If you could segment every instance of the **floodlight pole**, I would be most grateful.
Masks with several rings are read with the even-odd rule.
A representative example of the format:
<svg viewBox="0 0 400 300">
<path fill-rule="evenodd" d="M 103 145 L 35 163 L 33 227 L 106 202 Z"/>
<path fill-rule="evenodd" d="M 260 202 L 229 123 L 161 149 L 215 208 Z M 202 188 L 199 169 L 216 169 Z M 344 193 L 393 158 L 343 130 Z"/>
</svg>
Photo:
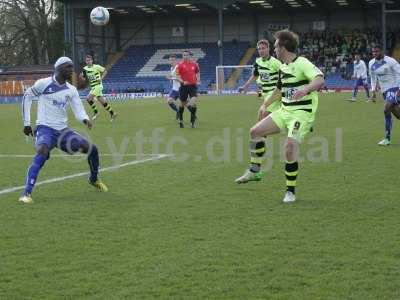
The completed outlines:
<svg viewBox="0 0 400 300">
<path fill-rule="evenodd" d="M 64 43 L 66 43 L 68 40 L 69 35 L 68 16 L 67 3 L 64 3 L 63 7 L 64 23 Z M 66 50 L 66 48 L 64 44 L 64 53 L 62 53 L 66 56 L 67 55 Z"/>
<path fill-rule="evenodd" d="M 224 7 L 225 7 L 232 4 L 236 2 L 238 0 L 202 0 L 205 2 L 209 5 L 217 9 L 218 11 L 218 38 L 219 58 L 219 65 L 223 65 L 224 64 L 224 60 L 223 49 L 224 49 L 223 44 L 224 37 L 223 28 L 223 11 Z"/>
<path fill-rule="evenodd" d="M 75 16 L 75 12 L 74 8 L 71 8 L 70 20 L 69 21 L 71 25 L 71 33 L 72 45 L 72 49 L 71 58 L 74 64 L 75 70 L 77 70 L 79 65 L 78 61 L 77 60 L 77 54 L 76 56 L 77 50 L 76 39 L 75 22 L 74 24 Z"/>
<path fill-rule="evenodd" d="M 383 52 L 386 54 L 387 43 L 386 38 L 386 5 L 386 1 L 382 1 L 382 6 L 381 4 L 382 10 L 382 36 L 383 48 Z"/>
<path fill-rule="evenodd" d="M 74 19 L 75 17 L 74 12 L 74 8 L 68 2 L 64 2 L 64 43 L 65 41 L 67 47 L 64 47 L 64 55 L 71 57 L 74 63 L 75 68 L 77 68 L 79 64 L 78 63 L 76 57 L 76 51 L 75 30 Z"/>
<path fill-rule="evenodd" d="M 392 13 L 400 13 L 400 10 L 387 10 L 386 7 L 387 0 L 382 0 L 381 5 L 382 10 L 381 14 L 382 22 L 382 38 L 383 42 L 382 44 L 384 53 L 386 53 L 387 47 L 387 42 L 386 37 L 387 39 L 386 22 L 386 18 L 387 14 Z"/>
<path fill-rule="evenodd" d="M 218 33 L 218 39 L 219 57 L 219 65 L 223 66 L 223 4 L 221 0 L 219 7 L 218 5 L 218 24 L 219 28 Z"/>
</svg>

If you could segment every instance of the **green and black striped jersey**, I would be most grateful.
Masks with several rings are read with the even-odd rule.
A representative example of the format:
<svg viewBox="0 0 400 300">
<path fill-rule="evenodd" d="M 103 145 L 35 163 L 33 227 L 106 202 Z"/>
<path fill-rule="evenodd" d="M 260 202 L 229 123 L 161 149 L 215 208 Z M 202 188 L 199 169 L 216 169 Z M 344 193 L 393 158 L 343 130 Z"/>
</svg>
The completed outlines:
<svg viewBox="0 0 400 300">
<path fill-rule="evenodd" d="M 91 67 L 87 66 L 84 67 L 83 70 L 84 77 L 88 80 L 91 87 L 93 87 L 102 84 L 102 74 L 104 73 L 105 69 L 105 68 L 99 65 L 93 64 Z"/>
<path fill-rule="evenodd" d="M 318 105 L 318 91 L 314 91 L 309 93 L 299 100 L 294 100 L 293 96 L 296 91 L 301 89 L 306 85 L 307 85 L 318 76 L 323 76 L 323 73 L 305 57 L 296 57 L 291 63 L 282 65 L 279 71 L 279 77 L 277 87 L 282 93 L 282 108 L 286 110 L 304 110 L 310 112 L 316 112 Z"/>
<path fill-rule="evenodd" d="M 279 60 L 271 56 L 267 59 L 261 57 L 257 58 L 253 66 L 254 70 L 252 75 L 257 76 L 257 84 L 261 87 L 263 95 L 270 93 L 275 89 L 278 79 L 278 73 L 279 69 L 282 64 Z"/>
</svg>

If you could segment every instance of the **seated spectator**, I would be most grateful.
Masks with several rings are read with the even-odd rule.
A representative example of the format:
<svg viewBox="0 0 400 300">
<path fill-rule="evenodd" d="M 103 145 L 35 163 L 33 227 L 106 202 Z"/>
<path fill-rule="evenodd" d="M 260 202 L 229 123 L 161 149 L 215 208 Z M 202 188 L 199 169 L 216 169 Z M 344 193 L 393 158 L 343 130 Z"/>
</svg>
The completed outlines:
<svg viewBox="0 0 400 300">
<path fill-rule="evenodd" d="M 311 60 L 325 72 L 328 74 L 333 72 L 341 72 L 343 79 L 348 77 L 352 74 L 353 58 L 353 53 L 360 53 L 363 59 L 367 62 L 371 59 L 371 47 L 377 44 L 382 44 L 381 32 L 381 28 L 367 28 L 363 30 L 358 29 L 338 31 L 326 31 L 320 32 L 316 31 L 312 31 L 300 34 L 301 43 L 299 49 L 299 54 L 304 56 Z M 396 38 L 400 42 L 400 30 L 395 31 L 390 28 L 387 33 L 387 47 L 390 52 L 394 47 L 396 43 Z"/>
</svg>

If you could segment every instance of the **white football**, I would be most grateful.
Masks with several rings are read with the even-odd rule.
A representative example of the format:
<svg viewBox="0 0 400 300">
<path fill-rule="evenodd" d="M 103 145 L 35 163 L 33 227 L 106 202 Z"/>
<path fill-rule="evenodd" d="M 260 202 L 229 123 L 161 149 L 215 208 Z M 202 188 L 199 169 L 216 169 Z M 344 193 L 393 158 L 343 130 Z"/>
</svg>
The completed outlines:
<svg viewBox="0 0 400 300">
<path fill-rule="evenodd" d="M 93 8 L 90 14 L 91 23 L 97 26 L 102 26 L 106 25 L 109 21 L 109 11 L 104 7 L 98 6 L 100 7 L 97 7 Z"/>
</svg>

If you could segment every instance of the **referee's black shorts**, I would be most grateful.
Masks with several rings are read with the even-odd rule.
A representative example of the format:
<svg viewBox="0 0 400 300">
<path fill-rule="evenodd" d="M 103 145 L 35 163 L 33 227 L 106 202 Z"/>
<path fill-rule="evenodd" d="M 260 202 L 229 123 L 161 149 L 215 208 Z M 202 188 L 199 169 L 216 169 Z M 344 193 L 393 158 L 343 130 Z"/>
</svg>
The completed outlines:
<svg viewBox="0 0 400 300">
<path fill-rule="evenodd" d="M 197 97 L 197 85 L 181 85 L 180 89 L 179 90 L 179 97 L 182 102 L 186 102 L 189 98 L 189 100 L 193 97 Z"/>
</svg>

